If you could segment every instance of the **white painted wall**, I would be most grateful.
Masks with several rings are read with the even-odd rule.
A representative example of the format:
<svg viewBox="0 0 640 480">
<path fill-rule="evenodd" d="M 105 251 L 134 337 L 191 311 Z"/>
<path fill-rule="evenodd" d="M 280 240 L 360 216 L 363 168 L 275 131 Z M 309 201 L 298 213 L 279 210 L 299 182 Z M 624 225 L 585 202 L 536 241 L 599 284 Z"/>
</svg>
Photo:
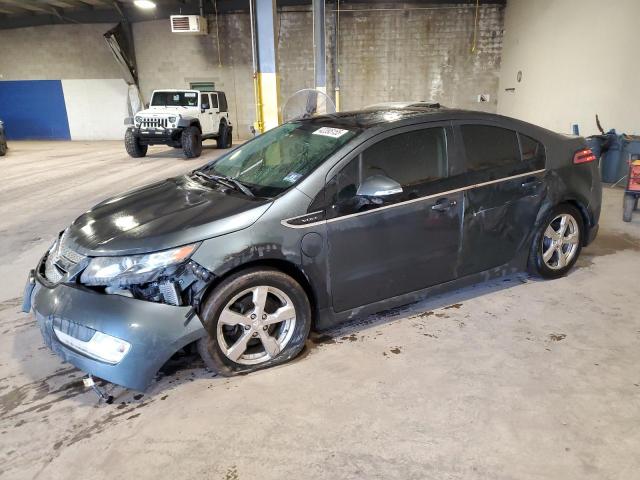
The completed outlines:
<svg viewBox="0 0 640 480">
<path fill-rule="evenodd" d="M 571 123 L 579 123 L 581 135 L 597 134 L 594 117 L 597 112 L 605 129 L 616 128 L 619 132 L 640 133 L 640 63 L 637 56 L 640 51 L 640 31 L 637 24 L 640 19 L 640 0 L 618 0 L 607 2 L 600 0 L 507 0 L 505 28 L 498 100 L 498 113 L 529 121 L 559 132 L 570 133 Z M 517 71 L 522 71 L 522 82 L 516 82 Z M 516 88 L 514 93 L 505 92 L 510 87 Z"/>
<path fill-rule="evenodd" d="M 70 135 L 72 140 L 123 140 L 126 128 L 124 120 L 128 115 L 128 85 L 121 79 L 62 79 L 62 85 L 69 124 Z"/>
</svg>

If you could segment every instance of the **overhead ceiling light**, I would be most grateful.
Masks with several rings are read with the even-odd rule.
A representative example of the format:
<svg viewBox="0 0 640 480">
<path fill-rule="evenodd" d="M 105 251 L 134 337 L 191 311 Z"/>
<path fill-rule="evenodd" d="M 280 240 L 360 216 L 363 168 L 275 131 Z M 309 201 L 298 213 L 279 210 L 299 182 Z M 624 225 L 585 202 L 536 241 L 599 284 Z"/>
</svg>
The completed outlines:
<svg viewBox="0 0 640 480">
<path fill-rule="evenodd" d="M 142 9 L 152 9 L 156 8 L 156 3 L 150 0 L 134 0 L 134 5 Z"/>
</svg>

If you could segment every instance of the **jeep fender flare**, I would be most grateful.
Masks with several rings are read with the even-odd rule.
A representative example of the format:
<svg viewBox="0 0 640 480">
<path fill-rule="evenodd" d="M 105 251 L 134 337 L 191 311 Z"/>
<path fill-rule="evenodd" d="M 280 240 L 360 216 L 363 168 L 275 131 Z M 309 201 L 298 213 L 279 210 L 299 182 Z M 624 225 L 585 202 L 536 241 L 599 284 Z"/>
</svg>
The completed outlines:
<svg viewBox="0 0 640 480">
<path fill-rule="evenodd" d="M 202 133 L 202 128 L 199 119 L 192 117 L 184 116 L 179 118 L 178 124 L 178 128 L 186 128 L 192 126 L 196 126 Z"/>
</svg>

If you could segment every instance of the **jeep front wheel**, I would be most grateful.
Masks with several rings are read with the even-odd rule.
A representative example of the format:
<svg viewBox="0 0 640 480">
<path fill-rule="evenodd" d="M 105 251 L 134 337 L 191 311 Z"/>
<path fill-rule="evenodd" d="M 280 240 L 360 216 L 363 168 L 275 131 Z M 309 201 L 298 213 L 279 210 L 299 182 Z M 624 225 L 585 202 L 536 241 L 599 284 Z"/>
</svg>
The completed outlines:
<svg viewBox="0 0 640 480">
<path fill-rule="evenodd" d="M 184 129 L 182 133 L 181 141 L 183 149 L 184 154 L 186 158 L 195 158 L 200 156 L 202 151 L 202 139 L 200 131 L 197 127 L 191 126 Z"/>
<path fill-rule="evenodd" d="M 125 134 L 125 147 L 127 152 L 130 156 L 134 158 L 138 158 L 146 156 L 148 148 L 149 146 L 140 144 L 139 140 L 134 134 L 132 130 L 127 130 Z"/>
</svg>

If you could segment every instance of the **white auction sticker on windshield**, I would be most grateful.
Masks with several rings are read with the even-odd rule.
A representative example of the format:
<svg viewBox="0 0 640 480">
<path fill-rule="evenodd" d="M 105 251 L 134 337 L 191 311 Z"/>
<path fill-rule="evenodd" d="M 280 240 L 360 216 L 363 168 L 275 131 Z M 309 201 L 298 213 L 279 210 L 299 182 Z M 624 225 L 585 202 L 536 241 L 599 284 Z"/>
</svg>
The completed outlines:
<svg viewBox="0 0 640 480">
<path fill-rule="evenodd" d="M 187 98 L 195 98 L 197 95 L 197 93 L 193 92 L 185 92 L 184 95 Z"/>
<path fill-rule="evenodd" d="M 314 135 L 319 135 L 326 136 L 334 138 L 338 138 L 345 134 L 349 132 L 349 130 L 347 130 L 336 128 L 327 127 L 323 127 L 313 132 Z"/>
<path fill-rule="evenodd" d="M 302 174 L 296 172 L 292 172 L 283 178 L 283 182 L 284 181 L 291 184 L 296 182 L 296 181 L 302 177 Z"/>
</svg>

